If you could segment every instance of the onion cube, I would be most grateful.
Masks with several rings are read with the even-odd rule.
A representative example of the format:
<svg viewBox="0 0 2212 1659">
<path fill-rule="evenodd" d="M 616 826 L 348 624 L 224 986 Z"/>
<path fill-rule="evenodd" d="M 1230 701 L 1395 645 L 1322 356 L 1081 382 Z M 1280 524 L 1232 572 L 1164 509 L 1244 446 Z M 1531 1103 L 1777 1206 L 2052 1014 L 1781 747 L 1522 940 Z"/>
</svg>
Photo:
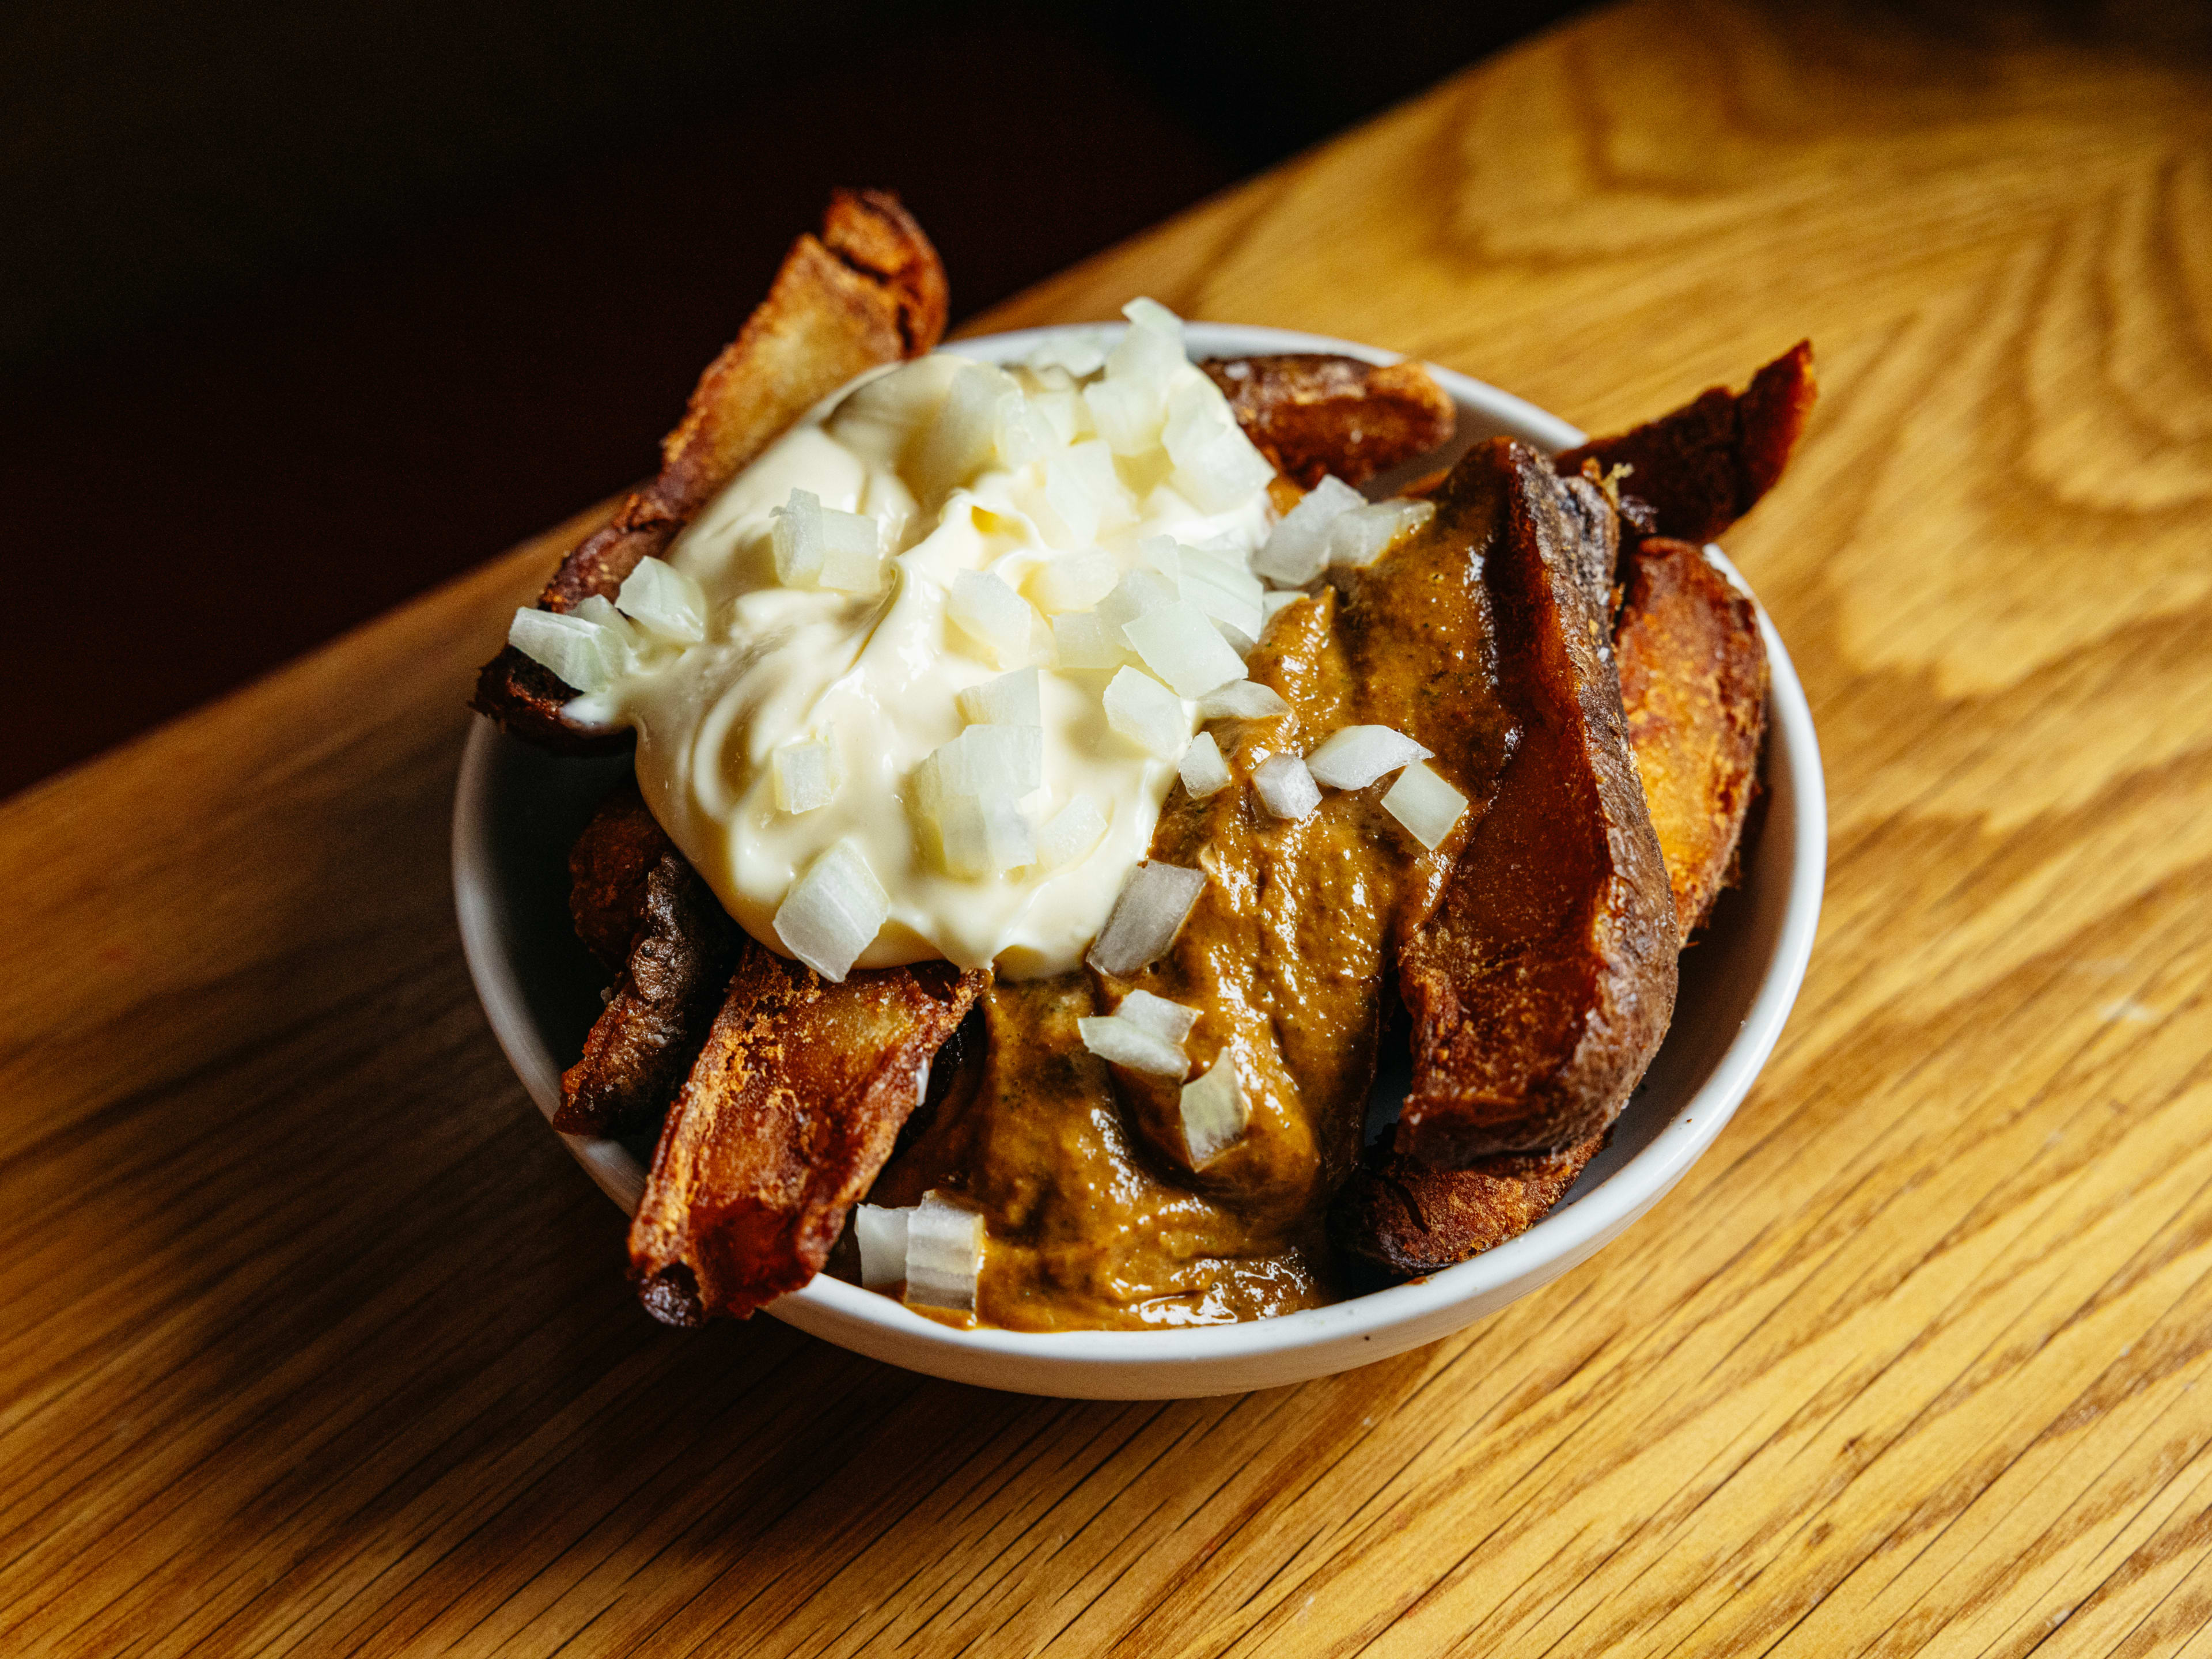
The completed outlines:
<svg viewBox="0 0 2212 1659">
<path fill-rule="evenodd" d="M 995 410 L 994 448 L 999 459 L 1008 466 L 1018 466 L 1042 459 L 1061 447 L 1066 441 L 1042 410 L 1018 390 L 1010 390 L 1000 395 Z"/>
<path fill-rule="evenodd" d="M 1051 624 L 1056 666 L 1064 670 L 1109 669 L 1121 665 L 1127 653 L 1118 628 L 1113 627 L 1094 611 L 1086 611 L 1054 616 Z"/>
<path fill-rule="evenodd" d="M 1206 879 L 1202 871 L 1146 860 L 1133 870 L 1103 928 L 1085 958 L 1090 966 L 1115 977 L 1129 977 L 1165 953 L 1195 903 Z"/>
<path fill-rule="evenodd" d="M 907 1303 L 958 1311 L 973 1311 L 987 1236 L 983 1216 L 933 1189 L 927 1193 L 908 1218 L 905 1271 Z"/>
<path fill-rule="evenodd" d="M 831 982 L 841 982 L 890 916 L 890 899 L 864 858 L 849 842 L 840 841 L 817 857 L 787 895 L 772 921 L 777 937 L 790 952 Z"/>
<path fill-rule="evenodd" d="M 1011 378 L 995 367 L 971 362 L 957 372 L 934 417 L 927 430 L 913 467 L 914 477 L 925 501 L 941 501 L 948 493 L 969 481 L 993 456 L 997 439 L 999 401 L 1002 395 L 1016 389 Z"/>
<path fill-rule="evenodd" d="M 507 641 L 524 655 L 542 665 L 573 690 L 587 694 L 607 690 L 621 670 L 620 643 L 609 630 L 586 619 L 565 614 L 526 608 L 516 611 Z"/>
<path fill-rule="evenodd" d="M 1180 696 L 1194 698 L 1245 675 L 1243 660 L 1225 641 L 1203 611 L 1186 602 L 1179 601 L 1137 617 L 1124 625 L 1122 634 L 1146 665 Z"/>
<path fill-rule="evenodd" d="M 1105 359 L 1105 372 L 1109 380 L 1165 380 L 1187 362 L 1182 320 L 1171 311 L 1149 298 L 1139 297 L 1124 305 L 1122 312 L 1131 325 Z"/>
<path fill-rule="evenodd" d="M 883 568 L 880 526 L 872 516 L 826 508 L 822 509 L 822 560 L 816 582 L 822 588 L 859 595 L 872 595 L 882 588 Z"/>
<path fill-rule="evenodd" d="M 1275 468 L 1258 452 L 1233 419 L 1220 392 L 1208 379 L 1200 376 L 1177 381 L 1170 394 L 1162 441 L 1174 465 L 1171 482 L 1180 493 L 1206 513 L 1226 512 L 1264 488 L 1275 476 Z"/>
<path fill-rule="evenodd" d="M 1129 1020 L 1115 1017 L 1079 1018 L 1078 1033 L 1087 1050 L 1112 1064 L 1139 1072 L 1180 1079 L 1188 1071 L 1188 1060 L 1180 1046 Z"/>
<path fill-rule="evenodd" d="M 1302 586 L 1319 575 L 1330 559 L 1330 530 L 1338 519 L 1366 505 L 1364 495 L 1332 475 L 1324 477 L 1277 525 L 1253 562 L 1254 569 L 1281 586 Z"/>
<path fill-rule="evenodd" d="M 1162 759 L 1179 755 L 1190 737 L 1190 725 L 1181 699 L 1157 680 L 1133 668 L 1120 668 L 1108 685 L 1102 698 L 1109 728 Z"/>
<path fill-rule="evenodd" d="M 966 727 L 957 738 L 935 750 L 923 763 L 924 787 L 952 795 L 993 795 L 1019 798 L 1042 785 L 1042 731 L 1040 726 L 975 725 Z"/>
<path fill-rule="evenodd" d="M 1277 754 L 1261 765 L 1253 775 L 1253 785 L 1266 808 L 1276 817 L 1294 821 L 1304 818 L 1321 804 L 1320 790 L 1304 760 L 1294 755 Z"/>
<path fill-rule="evenodd" d="M 1036 568 L 1024 585 L 1030 600 L 1048 616 L 1091 611 L 1107 597 L 1120 580 L 1121 570 L 1110 556 L 1098 549 L 1052 557 Z"/>
<path fill-rule="evenodd" d="M 1105 362 L 1105 352 L 1097 333 L 1090 331 L 1072 331 L 1053 335 L 1034 349 L 1026 360 L 1027 367 L 1038 371 L 1058 367 L 1078 379 L 1096 372 Z"/>
<path fill-rule="evenodd" d="M 1109 515 L 1117 516 L 1122 493 L 1107 444 L 1095 439 L 1077 443 L 1048 457 L 1045 466 L 1047 501 L 1068 533 L 1070 546 L 1079 547 L 1093 542 Z"/>
<path fill-rule="evenodd" d="M 1156 447 L 1165 414 L 1165 385 L 1148 380 L 1107 380 L 1091 383 L 1082 390 L 1083 402 L 1099 437 L 1115 455 L 1140 456 Z"/>
<path fill-rule="evenodd" d="M 1201 1168 L 1243 1136 L 1250 1121 L 1250 1108 L 1243 1097 L 1231 1054 L 1224 1050 L 1204 1075 L 1184 1085 L 1181 1092 L 1181 1115 L 1188 1154 L 1193 1169 Z"/>
<path fill-rule="evenodd" d="M 968 721 L 981 724 L 1042 727 L 1039 671 L 1034 667 L 1018 669 L 957 692 L 956 701 L 960 712 Z"/>
<path fill-rule="evenodd" d="M 1179 586 L 1182 598 L 1216 621 L 1232 629 L 1248 639 L 1256 639 L 1264 626 L 1264 592 L 1259 580 L 1240 565 L 1185 549 Z"/>
<path fill-rule="evenodd" d="M 621 585 L 616 601 L 617 607 L 653 635 L 673 644 L 684 645 L 699 643 L 705 638 L 707 601 L 698 581 L 660 558 L 644 556 Z"/>
<path fill-rule="evenodd" d="M 1108 825 L 1094 801 L 1087 795 L 1076 795 L 1036 831 L 1037 866 L 1048 871 L 1071 865 L 1088 856 L 1107 833 Z"/>
<path fill-rule="evenodd" d="M 822 506 L 819 497 L 812 492 L 794 487 L 784 506 L 773 511 L 770 544 L 779 583 L 790 587 L 813 586 L 818 580 L 823 560 Z"/>
<path fill-rule="evenodd" d="M 1432 520 L 1436 509 L 1432 502 L 1399 500 L 1382 502 L 1356 508 L 1335 518 L 1329 526 L 1328 562 L 1334 565 L 1361 568 L 1372 564 L 1394 541 Z"/>
<path fill-rule="evenodd" d="M 1139 616 L 1181 602 L 1177 586 L 1158 571 L 1139 568 L 1126 574 L 1097 607 L 1097 613 L 1117 632 Z"/>
<path fill-rule="evenodd" d="M 1358 789 L 1413 762 L 1429 758 L 1433 751 L 1387 726 L 1364 725 L 1342 727 L 1305 757 L 1308 768 L 1318 782 L 1340 789 Z"/>
<path fill-rule="evenodd" d="M 1467 798 L 1420 761 L 1407 765 L 1382 799 L 1382 805 L 1425 849 L 1433 851 L 1444 841 L 1467 810 Z"/>
<path fill-rule="evenodd" d="M 1183 1044 L 1200 1018 L 1198 1011 L 1139 989 L 1132 991 L 1115 1011 L 1115 1016 L 1177 1046 Z"/>
<path fill-rule="evenodd" d="M 866 1289 L 885 1289 L 905 1279 L 909 1229 L 913 1209 L 879 1206 L 863 1203 L 854 1209 L 854 1231 L 860 1252 L 861 1283 Z"/>
<path fill-rule="evenodd" d="M 946 607 L 946 615 L 989 661 L 1003 668 L 1027 659 L 1030 651 L 1033 612 L 1028 604 L 999 577 L 986 572 L 963 571 L 957 574 Z"/>
<path fill-rule="evenodd" d="M 1179 765 L 1179 773 L 1187 791 L 1192 799 L 1206 799 L 1228 786 L 1233 780 L 1212 732 L 1201 732 L 1192 740 Z"/>
<path fill-rule="evenodd" d="M 1034 832 L 1014 800 L 1006 796 L 948 795 L 925 816 L 925 828 L 934 831 L 934 845 L 926 847 L 945 873 L 963 879 L 974 879 L 1031 866 L 1036 860 Z"/>
<path fill-rule="evenodd" d="M 1253 719 L 1281 717 L 1292 712 L 1287 702 L 1273 688 L 1246 679 L 1233 681 L 1209 692 L 1199 700 L 1198 709 L 1200 719 L 1231 718 Z"/>
<path fill-rule="evenodd" d="M 826 732 L 819 737 L 781 745 L 771 756 L 771 784 L 775 804 L 780 811 L 795 814 L 817 810 L 830 804 L 842 781 L 842 768 L 833 735 Z"/>
<path fill-rule="evenodd" d="M 617 673 L 627 671 L 631 655 L 642 647 L 644 641 L 637 627 L 602 595 L 591 594 L 576 602 L 566 615 L 605 629 Z"/>
</svg>

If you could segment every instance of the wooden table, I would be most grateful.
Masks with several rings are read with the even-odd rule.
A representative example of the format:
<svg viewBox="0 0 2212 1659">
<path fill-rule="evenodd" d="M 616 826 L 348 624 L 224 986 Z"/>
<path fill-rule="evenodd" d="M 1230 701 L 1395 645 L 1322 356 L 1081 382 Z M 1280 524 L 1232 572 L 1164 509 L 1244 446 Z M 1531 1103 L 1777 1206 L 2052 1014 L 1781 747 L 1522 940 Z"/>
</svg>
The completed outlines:
<svg viewBox="0 0 2212 1659">
<path fill-rule="evenodd" d="M 1119 1640 L 1152 1653 L 2212 1653 L 2212 81 L 2201 13 L 2127 39 L 2042 35 L 2027 15 L 1931 24 L 1657 0 L 1593 15 L 1043 287 L 978 325 L 1100 316 L 1143 290 L 1191 314 L 1307 327 L 1390 344 L 1489 378 L 1594 428 L 1653 411 L 1810 333 L 1828 391 L 1796 475 L 1730 541 L 1796 653 L 1820 724 L 1836 817 L 1826 915 L 1805 994 L 1765 1078 L 1707 1159 L 1620 1243 L 1550 1288 L 1434 1348 L 1295 1390 L 1162 1406 L 1051 1402 L 948 1386 L 864 1362 L 766 1321 L 683 1336 L 648 1323 L 623 1283 L 617 1218 L 527 1105 L 472 1001 L 449 912 L 446 823 L 469 677 L 551 557 L 551 537 L 0 812 L 7 1024 L 0 1462 L 0 1650 L 10 1654 L 1090 1652 Z"/>
</svg>

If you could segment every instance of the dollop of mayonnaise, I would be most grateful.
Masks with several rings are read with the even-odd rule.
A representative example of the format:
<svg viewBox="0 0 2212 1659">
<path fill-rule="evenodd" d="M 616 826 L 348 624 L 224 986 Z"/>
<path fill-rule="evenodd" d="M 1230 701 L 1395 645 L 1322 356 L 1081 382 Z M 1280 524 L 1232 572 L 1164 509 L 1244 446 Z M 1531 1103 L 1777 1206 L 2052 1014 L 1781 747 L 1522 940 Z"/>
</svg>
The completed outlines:
<svg viewBox="0 0 2212 1659">
<path fill-rule="evenodd" d="M 1216 387 L 1184 355 L 1179 323 L 1161 307 L 1139 301 L 1119 343 L 1086 335 L 1061 337 L 1023 364 L 994 368 L 946 350 L 863 378 L 812 411 L 726 488 L 670 547 L 665 562 L 698 586 L 703 636 L 690 643 L 645 639 L 601 687 L 568 706 L 572 721 L 635 727 L 637 777 L 655 816 L 748 933 L 787 956 L 775 919 L 796 881 L 833 848 L 858 851 L 888 900 L 888 912 L 855 965 L 885 966 L 935 957 L 1027 978 L 1077 966 L 1147 846 L 1197 714 L 1192 680 L 1164 699 L 1151 688 L 1175 676 L 1123 642 L 1115 619 L 1177 581 L 1177 550 L 1245 572 L 1272 526 L 1267 465 L 1243 438 Z M 957 875 L 923 826 L 919 769 L 967 726 L 959 693 L 1033 665 L 1042 731 L 1041 783 L 1018 804 L 1033 830 L 1085 796 L 1105 823 L 1103 835 L 1068 861 Z M 797 490 L 872 522 L 884 562 L 878 590 L 861 593 L 780 580 L 774 542 L 779 514 L 794 510 Z M 964 572 L 994 576 L 1027 606 L 1026 633 L 971 629 L 953 598 Z M 772 771 L 778 750 L 812 744 L 816 777 L 835 780 L 827 804 L 783 811 Z M 1108 688 L 1125 668 L 1149 676 L 1147 742 L 1109 714 Z M 1118 660 L 1108 665 L 1065 621 L 1076 603 L 1110 628 Z M 1251 643 L 1233 623 L 1212 622 L 1240 659 Z M 1164 743 L 1159 710 L 1180 706 L 1181 728 Z"/>
</svg>

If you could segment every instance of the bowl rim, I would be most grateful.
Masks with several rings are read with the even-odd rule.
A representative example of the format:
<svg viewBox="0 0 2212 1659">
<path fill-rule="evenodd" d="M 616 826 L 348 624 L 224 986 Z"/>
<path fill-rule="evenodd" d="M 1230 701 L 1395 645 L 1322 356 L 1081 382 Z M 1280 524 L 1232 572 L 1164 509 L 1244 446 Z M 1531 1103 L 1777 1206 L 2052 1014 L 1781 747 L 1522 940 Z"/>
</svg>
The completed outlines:
<svg viewBox="0 0 2212 1659">
<path fill-rule="evenodd" d="M 1769 963 L 1739 1030 L 1700 1084 L 1648 1144 L 1606 1178 L 1508 1243 L 1441 1272 L 1323 1306 L 1260 1320 L 1141 1330 L 1036 1333 L 945 1325 L 825 1273 L 764 1310 L 848 1347 L 872 1332 L 866 1348 L 905 1364 L 917 1364 L 906 1350 L 941 1354 L 950 1374 L 978 1375 L 996 1361 L 1013 1361 L 1064 1385 L 1099 1367 L 1154 1371 L 1279 1358 L 1311 1348 L 1377 1343 L 1342 1360 L 1353 1365 L 1447 1334 L 1452 1310 L 1465 1308 L 1468 1322 L 1591 1254 L 1662 1197 L 1714 1140 L 1746 1095 L 1778 1040 L 1807 970 L 1821 906 L 1826 854 L 1826 804 L 1816 733 L 1803 688 L 1778 630 L 1743 578 L 1715 545 L 1706 554 L 1753 604 L 1770 665 L 1768 768 L 1777 801 L 1790 800 L 1794 844 L 1783 912 Z M 559 1101 L 559 1065 L 547 1049 L 501 945 L 489 831 L 494 725 L 478 715 L 465 746 L 457 783 L 453 827 L 454 898 L 465 959 L 489 1024 L 526 1090 L 549 1121 Z M 1584 433 L 1545 410 L 1470 376 L 1426 364 L 1462 414 L 1555 453 L 1583 441 Z M 1185 334 L 1194 356 L 1325 351 L 1389 364 L 1402 354 L 1322 335 L 1255 325 L 1188 321 Z M 596 1183 L 629 1214 L 642 1193 L 643 1166 L 616 1140 L 564 1134 L 561 1137 Z M 1086 322 L 947 340 L 943 349 L 1000 362 L 1019 357 L 1046 339 L 1074 332 L 1111 337 L 1123 325 Z M 1418 1329 L 1426 1334 L 1390 1345 L 1389 1335 Z M 1035 1377 L 1000 1386 L 1037 1386 Z"/>
</svg>

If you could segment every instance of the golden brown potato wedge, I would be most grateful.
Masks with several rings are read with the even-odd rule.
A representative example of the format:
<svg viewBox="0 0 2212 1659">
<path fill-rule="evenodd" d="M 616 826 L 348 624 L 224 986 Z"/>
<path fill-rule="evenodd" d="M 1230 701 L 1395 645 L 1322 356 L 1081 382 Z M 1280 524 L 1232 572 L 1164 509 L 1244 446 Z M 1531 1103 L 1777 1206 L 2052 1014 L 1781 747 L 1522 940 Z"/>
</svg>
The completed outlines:
<svg viewBox="0 0 2212 1659">
<path fill-rule="evenodd" d="M 1338 355 L 1290 354 L 1206 360 L 1200 364 L 1223 392 L 1249 438 L 1283 474 L 1309 489 L 1330 473 L 1353 485 L 1446 443 L 1455 433 L 1455 412 L 1450 398 L 1421 365 L 1409 361 L 1382 367 Z"/>
<path fill-rule="evenodd" d="M 641 558 L 662 552 L 700 508 L 811 405 L 866 369 L 926 352 L 941 337 L 948 295 L 938 254 L 896 198 L 885 192 L 838 191 L 828 207 L 820 237 L 803 234 L 787 254 L 766 298 L 699 380 L 684 420 L 663 443 L 663 470 L 568 556 L 540 597 L 539 608 L 563 611 L 593 594 L 611 599 Z M 519 736 L 562 751 L 586 752 L 616 746 L 627 737 L 580 732 L 562 720 L 561 708 L 575 693 L 542 666 L 509 647 L 482 670 L 472 705 Z"/>
<path fill-rule="evenodd" d="M 1768 667 L 1754 608 L 1692 544 L 1656 538 L 1644 540 L 1630 559 L 1626 599 L 1615 628 L 1615 647 L 1628 732 L 1675 899 L 1680 939 L 1686 945 L 1729 878 L 1752 799 L 1765 732 Z"/>
<path fill-rule="evenodd" d="M 1401 1278 L 1437 1272 L 1506 1243 L 1543 1218 L 1611 1137 L 1610 1127 L 1557 1152 L 1492 1155 L 1463 1169 L 1439 1170 L 1379 1144 L 1370 1150 L 1331 1207 L 1328 1232 L 1335 1249 Z"/>
<path fill-rule="evenodd" d="M 564 1133 L 596 1134 L 651 1121 L 666 1109 L 692 1066 L 736 963 L 741 934 L 722 904 L 647 811 L 634 783 L 625 781 L 602 807 L 572 851 L 572 908 L 580 936 L 621 969 L 580 1060 L 562 1075 L 562 1102 L 552 1121 Z"/>
<path fill-rule="evenodd" d="M 1678 938 L 1673 896 L 1625 727 L 1605 619 L 1580 574 L 1578 535 L 1565 519 L 1559 479 L 1545 457 L 1522 443 L 1495 438 L 1468 452 L 1441 493 L 1437 528 L 1480 560 L 1493 611 L 1499 694 L 1522 732 L 1487 809 L 1468 836 L 1434 912 L 1405 939 L 1399 955 L 1400 992 L 1413 1020 L 1413 1081 L 1396 1133 L 1395 1149 L 1436 1167 L 1459 1167 L 1494 1153 L 1560 1150 L 1595 1135 L 1612 1122 L 1657 1048 L 1673 1008 Z"/>
<path fill-rule="evenodd" d="M 1674 412 L 1621 434 L 1593 441 L 1556 458 L 1562 475 L 1580 474 L 1589 461 L 1602 474 L 1624 465 L 1631 470 L 1617 482 L 1622 494 L 1648 505 L 1656 514 L 1655 534 L 1698 543 L 1711 540 L 1743 516 L 1780 477 L 1802 434 L 1817 395 L 1810 341 L 1803 341 L 1757 372 L 1744 393 L 1715 386 Z"/>
<path fill-rule="evenodd" d="M 666 1323 L 690 1326 L 720 1312 L 741 1316 L 809 1281 L 825 1262 L 852 1206 L 868 1192 L 920 1097 L 922 1068 L 959 1024 L 990 976 L 938 963 L 855 971 L 838 985 L 748 940 L 727 995 L 664 1129 L 629 1241 L 633 1274 L 647 1309 Z"/>
</svg>

